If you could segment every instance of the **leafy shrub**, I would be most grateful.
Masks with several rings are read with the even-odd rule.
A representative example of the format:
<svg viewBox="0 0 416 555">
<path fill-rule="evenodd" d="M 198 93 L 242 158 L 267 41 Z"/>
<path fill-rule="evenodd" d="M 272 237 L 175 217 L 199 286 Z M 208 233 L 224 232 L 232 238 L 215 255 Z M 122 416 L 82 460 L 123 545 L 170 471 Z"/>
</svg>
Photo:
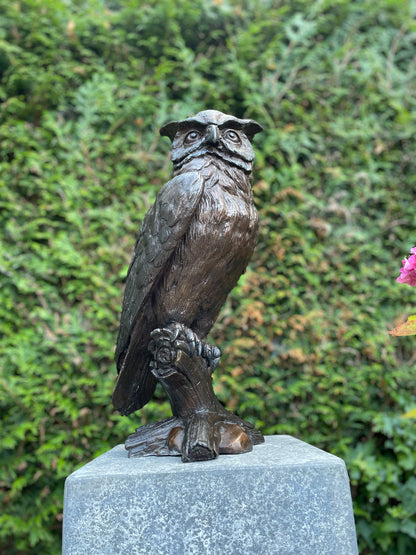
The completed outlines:
<svg viewBox="0 0 416 555">
<path fill-rule="evenodd" d="M 211 337 L 225 352 L 214 382 L 220 400 L 268 433 L 289 433 L 345 458 L 350 473 L 361 553 L 410 553 L 416 539 L 416 439 L 413 421 L 400 416 L 415 406 L 416 394 L 413 375 L 414 345 L 408 338 L 391 339 L 386 331 L 412 309 L 412 291 L 394 283 L 402 256 L 414 245 L 415 131 L 415 29 L 406 1 L 296 1 L 285 4 L 274 2 L 148 0 L 145 4 L 116 0 L 107 3 L 22 0 L 11 3 L 0 0 L 0 190 L 2 241 L 0 258 L 1 300 L 1 486 L 0 547 L 6 553 L 59 553 L 64 478 L 75 468 L 118 443 L 139 424 L 169 415 L 170 407 L 162 391 L 139 414 L 125 419 L 113 413 L 110 400 L 115 377 L 113 357 L 124 279 L 140 221 L 170 173 L 168 144 L 157 135 L 161 123 L 210 107 L 261 121 L 267 130 L 255 140 L 257 156 L 253 190 L 262 221 L 259 243 L 250 267 L 228 299 Z"/>
</svg>

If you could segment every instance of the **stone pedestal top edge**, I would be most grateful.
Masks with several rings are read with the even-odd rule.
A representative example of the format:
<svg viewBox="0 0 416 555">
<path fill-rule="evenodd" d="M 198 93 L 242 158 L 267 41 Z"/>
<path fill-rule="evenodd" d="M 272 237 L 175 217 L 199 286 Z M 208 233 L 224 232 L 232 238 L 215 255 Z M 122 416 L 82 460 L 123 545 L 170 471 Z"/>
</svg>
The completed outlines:
<svg viewBox="0 0 416 555">
<path fill-rule="evenodd" d="M 265 436 L 265 443 L 254 446 L 253 451 L 249 453 L 236 455 L 220 455 L 217 459 L 203 462 L 182 463 L 180 457 L 129 457 L 123 445 L 119 445 L 88 463 L 70 475 L 70 479 L 78 479 L 91 476 L 149 474 L 217 472 L 227 470 L 236 471 L 244 469 L 264 467 L 268 469 L 274 469 L 305 466 L 309 468 L 314 467 L 339 465 L 345 468 L 345 464 L 343 460 L 291 436 L 285 435 Z"/>
</svg>

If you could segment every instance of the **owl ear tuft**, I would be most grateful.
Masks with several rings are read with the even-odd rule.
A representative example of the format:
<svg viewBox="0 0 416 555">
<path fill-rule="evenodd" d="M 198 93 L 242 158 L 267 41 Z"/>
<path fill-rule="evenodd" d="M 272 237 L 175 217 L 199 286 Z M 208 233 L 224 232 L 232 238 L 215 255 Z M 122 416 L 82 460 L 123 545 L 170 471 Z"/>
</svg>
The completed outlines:
<svg viewBox="0 0 416 555">
<path fill-rule="evenodd" d="M 160 129 L 160 135 L 169 137 L 171 141 L 173 141 L 179 126 L 179 122 L 177 121 L 172 121 L 163 125 Z"/>
<path fill-rule="evenodd" d="M 263 126 L 254 120 L 243 120 L 244 122 L 242 128 L 243 131 L 247 137 L 250 141 L 254 136 L 256 134 L 264 130 Z"/>
</svg>

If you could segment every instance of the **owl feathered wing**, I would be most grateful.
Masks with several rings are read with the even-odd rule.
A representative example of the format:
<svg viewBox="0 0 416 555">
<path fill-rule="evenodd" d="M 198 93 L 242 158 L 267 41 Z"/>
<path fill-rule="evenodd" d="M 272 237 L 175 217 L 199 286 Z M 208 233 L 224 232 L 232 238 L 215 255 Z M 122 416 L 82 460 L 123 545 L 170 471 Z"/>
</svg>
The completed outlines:
<svg viewBox="0 0 416 555">
<path fill-rule="evenodd" d="M 155 202 L 146 215 L 136 241 L 133 257 L 128 271 L 115 357 L 119 374 L 113 395 L 114 408 L 123 414 L 128 414 L 140 408 L 148 402 L 153 394 L 157 381 L 148 369 L 149 361 L 148 344 L 150 340 L 150 333 L 157 325 L 152 311 L 151 302 L 152 295 L 157 293 L 157 286 L 169 259 L 188 229 L 204 190 L 204 180 L 198 172 L 190 172 L 176 176 L 161 189 Z"/>
</svg>

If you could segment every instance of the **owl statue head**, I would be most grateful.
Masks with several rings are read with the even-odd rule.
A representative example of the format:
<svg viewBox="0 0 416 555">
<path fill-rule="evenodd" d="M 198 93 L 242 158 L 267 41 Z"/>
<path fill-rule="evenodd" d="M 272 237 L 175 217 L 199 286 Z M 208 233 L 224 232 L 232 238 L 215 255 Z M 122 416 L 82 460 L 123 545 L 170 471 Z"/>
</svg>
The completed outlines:
<svg viewBox="0 0 416 555">
<path fill-rule="evenodd" d="M 193 159 L 205 156 L 211 156 L 219 158 L 247 172 L 251 171 L 254 153 L 250 142 L 254 135 L 263 129 L 261 125 L 252 119 L 240 119 L 215 110 L 204 110 L 194 116 L 181 121 L 173 121 L 166 124 L 160 129 L 160 135 L 169 137 L 172 142 L 172 161 L 176 171 Z"/>
</svg>

